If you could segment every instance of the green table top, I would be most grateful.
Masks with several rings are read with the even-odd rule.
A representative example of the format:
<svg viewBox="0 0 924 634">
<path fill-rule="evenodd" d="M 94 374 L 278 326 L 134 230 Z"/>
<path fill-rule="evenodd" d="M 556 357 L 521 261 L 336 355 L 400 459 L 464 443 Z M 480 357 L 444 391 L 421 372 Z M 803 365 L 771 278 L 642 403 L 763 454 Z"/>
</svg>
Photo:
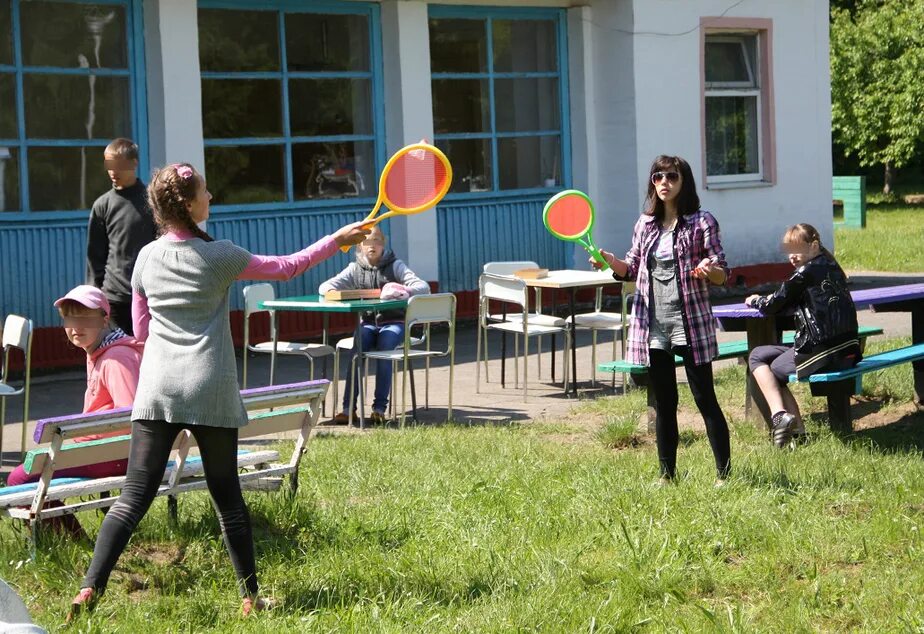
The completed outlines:
<svg viewBox="0 0 924 634">
<path fill-rule="evenodd" d="M 407 308 L 407 299 L 393 300 L 363 299 L 336 301 L 327 301 L 320 295 L 309 295 L 278 298 L 274 300 L 262 302 L 258 305 L 263 309 L 320 312 L 350 313 Z"/>
</svg>

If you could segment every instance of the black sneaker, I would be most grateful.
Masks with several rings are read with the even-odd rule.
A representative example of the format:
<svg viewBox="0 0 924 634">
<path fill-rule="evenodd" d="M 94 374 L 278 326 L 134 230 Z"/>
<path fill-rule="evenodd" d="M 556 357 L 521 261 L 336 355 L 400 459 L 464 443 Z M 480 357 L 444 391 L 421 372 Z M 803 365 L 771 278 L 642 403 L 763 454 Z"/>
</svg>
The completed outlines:
<svg viewBox="0 0 924 634">
<path fill-rule="evenodd" d="M 796 419 L 794 415 L 784 412 L 779 417 L 774 420 L 772 428 L 772 438 L 775 446 L 782 449 L 787 446 L 792 437 L 792 429 Z"/>
</svg>

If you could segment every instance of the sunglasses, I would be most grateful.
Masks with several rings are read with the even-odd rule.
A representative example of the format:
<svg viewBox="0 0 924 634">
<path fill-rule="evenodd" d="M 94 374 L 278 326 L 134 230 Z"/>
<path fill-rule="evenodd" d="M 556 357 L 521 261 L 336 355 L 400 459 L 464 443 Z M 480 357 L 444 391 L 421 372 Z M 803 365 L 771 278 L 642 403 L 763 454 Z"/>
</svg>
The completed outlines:
<svg viewBox="0 0 924 634">
<path fill-rule="evenodd" d="M 679 180 L 680 176 L 679 172 L 673 171 L 664 172 L 662 171 L 657 171 L 651 174 L 651 180 L 652 184 L 656 185 L 666 178 L 669 183 L 675 183 Z"/>
</svg>

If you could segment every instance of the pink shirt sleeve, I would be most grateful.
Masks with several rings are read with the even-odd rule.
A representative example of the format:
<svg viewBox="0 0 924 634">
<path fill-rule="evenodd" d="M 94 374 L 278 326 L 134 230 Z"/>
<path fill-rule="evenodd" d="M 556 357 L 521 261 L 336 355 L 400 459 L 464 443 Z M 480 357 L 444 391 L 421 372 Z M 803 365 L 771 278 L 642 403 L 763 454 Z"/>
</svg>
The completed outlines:
<svg viewBox="0 0 924 634">
<path fill-rule="evenodd" d="M 337 245 L 332 236 L 326 236 L 310 246 L 294 254 L 281 256 L 252 255 L 248 265 L 238 278 L 238 280 L 270 280 L 283 281 L 288 280 L 303 273 L 309 268 L 334 255 L 337 250 Z"/>
<path fill-rule="evenodd" d="M 146 298 L 135 290 L 132 291 L 132 304 L 131 308 L 133 327 L 133 335 L 136 340 L 143 342 L 148 338 L 150 315 Z"/>
</svg>

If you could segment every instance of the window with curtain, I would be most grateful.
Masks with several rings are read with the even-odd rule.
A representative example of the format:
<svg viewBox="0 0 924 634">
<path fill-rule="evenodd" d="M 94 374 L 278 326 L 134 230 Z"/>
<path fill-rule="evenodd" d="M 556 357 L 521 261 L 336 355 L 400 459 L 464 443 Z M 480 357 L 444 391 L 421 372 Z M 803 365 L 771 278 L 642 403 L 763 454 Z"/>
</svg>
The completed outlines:
<svg viewBox="0 0 924 634">
<path fill-rule="evenodd" d="M 252 3 L 239 8 L 200 2 L 198 16 L 206 170 L 215 205 L 245 205 L 267 203 L 302 203 L 313 200 L 367 198 L 376 196 L 377 111 L 382 105 L 375 79 L 373 31 L 377 7 L 359 4 L 341 6 L 336 12 L 289 10 L 292 4 Z"/>
<path fill-rule="evenodd" d="M 103 149 L 114 137 L 133 137 L 139 134 L 135 109 L 144 92 L 136 79 L 137 67 L 133 34 L 136 4 L 130 1 L 87 2 L 23 0 L 0 0 L 0 212 L 22 213 L 87 210 L 111 185 L 103 163 Z"/>
<path fill-rule="evenodd" d="M 429 28 L 435 142 L 449 157 L 454 169 L 453 192 L 488 192 L 560 187 L 564 182 L 563 155 L 566 119 L 563 100 L 567 98 L 563 68 L 562 14 L 558 11 L 515 12 L 486 8 L 471 10 L 434 7 L 430 11 Z"/>
<path fill-rule="evenodd" d="M 714 183 L 762 180 L 762 105 L 758 34 L 744 34 L 706 34 L 705 39 L 704 74 L 706 161 L 708 183 Z"/>
</svg>

